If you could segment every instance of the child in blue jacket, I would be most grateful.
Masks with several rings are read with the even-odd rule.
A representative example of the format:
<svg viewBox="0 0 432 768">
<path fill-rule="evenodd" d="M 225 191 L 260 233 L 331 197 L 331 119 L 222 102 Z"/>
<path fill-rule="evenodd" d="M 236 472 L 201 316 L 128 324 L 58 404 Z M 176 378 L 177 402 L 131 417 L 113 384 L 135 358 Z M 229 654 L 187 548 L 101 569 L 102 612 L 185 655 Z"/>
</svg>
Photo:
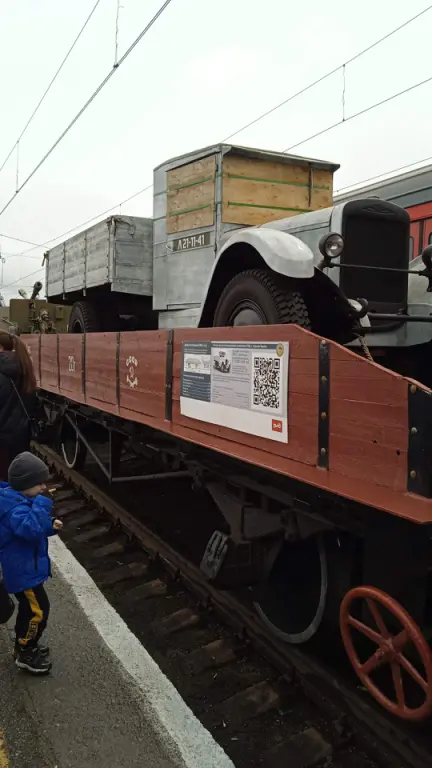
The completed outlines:
<svg viewBox="0 0 432 768">
<path fill-rule="evenodd" d="M 16 636 L 14 657 L 17 666 L 34 674 L 47 674 L 50 670 L 49 649 L 38 644 L 46 627 L 50 608 L 49 600 L 43 585 L 52 574 L 48 552 L 48 537 L 57 533 L 62 527 L 61 521 L 53 519 L 51 515 L 53 501 L 41 495 L 45 490 L 49 475 L 48 468 L 42 460 L 30 453 L 26 452 L 17 456 L 8 469 L 8 483 L 0 483 L 0 560 L 5 588 L 10 594 L 14 594 L 18 602 L 18 611 L 15 630 Z"/>
</svg>

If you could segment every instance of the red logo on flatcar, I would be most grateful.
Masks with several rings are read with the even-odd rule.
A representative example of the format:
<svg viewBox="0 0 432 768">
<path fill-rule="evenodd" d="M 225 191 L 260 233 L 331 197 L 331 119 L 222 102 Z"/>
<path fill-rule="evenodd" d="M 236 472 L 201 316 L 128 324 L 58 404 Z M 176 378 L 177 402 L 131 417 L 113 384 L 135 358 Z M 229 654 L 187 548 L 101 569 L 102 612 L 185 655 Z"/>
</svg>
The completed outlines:
<svg viewBox="0 0 432 768">
<path fill-rule="evenodd" d="M 283 424 L 281 420 L 276 419 L 272 419 L 272 431 L 282 433 L 283 428 Z"/>
</svg>

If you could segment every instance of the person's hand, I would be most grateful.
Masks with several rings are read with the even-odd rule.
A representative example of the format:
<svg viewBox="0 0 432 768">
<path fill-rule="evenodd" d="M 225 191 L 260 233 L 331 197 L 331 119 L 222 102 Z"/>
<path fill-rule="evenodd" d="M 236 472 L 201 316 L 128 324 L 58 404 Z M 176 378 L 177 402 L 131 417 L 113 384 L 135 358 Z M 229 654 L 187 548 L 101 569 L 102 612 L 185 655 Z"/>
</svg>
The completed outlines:
<svg viewBox="0 0 432 768">
<path fill-rule="evenodd" d="M 63 527 L 63 523 L 61 520 L 57 519 L 55 519 L 53 523 L 53 529 L 58 531 L 62 529 Z"/>
</svg>

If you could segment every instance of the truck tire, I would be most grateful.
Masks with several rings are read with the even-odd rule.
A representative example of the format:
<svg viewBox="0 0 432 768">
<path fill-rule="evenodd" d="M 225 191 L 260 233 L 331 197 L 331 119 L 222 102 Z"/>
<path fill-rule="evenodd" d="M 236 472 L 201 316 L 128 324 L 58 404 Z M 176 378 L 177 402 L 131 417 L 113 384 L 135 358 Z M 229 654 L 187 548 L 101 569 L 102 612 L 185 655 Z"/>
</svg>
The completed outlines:
<svg viewBox="0 0 432 768">
<path fill-rule="evenodd" d="M 86 333 L 97 332 L 101 330 L 100 322 L 95 308 L 93 304 L 87 301 L 81 301 L 75 303 L 72 308 L 68 325 L 68 333 Z"/>
<path fill-rule="evenodd" d="M 220 297 L 215 311 L 213 327 L 282 324 L 295 324 L 310 330 L 311 324 L 307 306 L 300 292 L 294 288 L 293 283 L 288 279 L 264 270 L 255 269 L 242 272 L 235 276 L 225 288 Z"/>
</svg>

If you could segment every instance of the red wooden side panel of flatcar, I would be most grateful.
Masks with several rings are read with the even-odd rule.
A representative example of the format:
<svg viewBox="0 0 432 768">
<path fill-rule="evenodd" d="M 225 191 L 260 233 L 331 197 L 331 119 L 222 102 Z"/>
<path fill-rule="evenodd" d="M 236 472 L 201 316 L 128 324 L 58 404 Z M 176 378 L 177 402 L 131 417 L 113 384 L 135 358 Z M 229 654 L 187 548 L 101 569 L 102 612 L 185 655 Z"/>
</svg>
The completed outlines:
<svg viewBox="0 0 432 768">
<path fill-rule="evenodd" d="M 408 492 L 409 466 L 408 380 L 332 342 L 328 342 L 329 380 L 327 413 L 321 411 L 322 379 L 322 339 L 296 326 L 285 326 L 200 329 L 103 334 L 26 337 L 34 363 L 38 367 L 38 350 L 40 345 L 40 386 L 44 389 L 133 421 L 145 424 L 237 459 L 419 522 L 432 522 L 432 498 Z M 183 342 L 289 342 L 288 407 L 288 442 L 279 442 L 185 416 L 180 409 L 180 395 Z M 323 418 L 326 423 L 328 444 L 326 449 L 320 448 L 320 424 Z M 432 405 L 432 396 L 429 390 L 416 384 L 427 400 L 427 409 Z M 327 457 L 324 466 L 319 457 L 323 450 Z"/>
<path fill-rule="evenodd" d="M 149 331 L 144 333 L 140 332 L 121 333 L 119 341 L 119 395 L 120 417 L 141 422 L 160 428 L 164 426 L 165 416 L 165 397 L 166 367 L 168 336 L 168 331 Z"/>
<path fill-rule="evenodd" d="M 84 336 L 72 334 L 68 335 L 66 334 L 59 337 L 59 352 L 58 359 L 59 369 L 60 391 L 64 394 L 79 402 L 85 402 L 84 381 Z"/>
<path fill-rule="evenodd" d="M 118 414 L 117 381 L 117 334 L 109 333 L 94 333 L 86 335 L 85 344 L 85 392 L 87 404 L 111 413 Z"/>
<path fill-rule="evenodd" d="M 58 354 L 60 337 L 54 334 L 40 335 L 41 370 L 40 383 L 41 388 L 54 392 L 59 392 L 59 375 Z"/>
<path fill-rule="evenodd" d="M 330 355 L 331 365 L 330 414 L 330 470 L 345 476 L 388 487 L 405 492 L 407 484 L 408 420 L 407 383 L 405 379 L 382 368 L 337 345 L 332 345 Z"/>
</svg>

